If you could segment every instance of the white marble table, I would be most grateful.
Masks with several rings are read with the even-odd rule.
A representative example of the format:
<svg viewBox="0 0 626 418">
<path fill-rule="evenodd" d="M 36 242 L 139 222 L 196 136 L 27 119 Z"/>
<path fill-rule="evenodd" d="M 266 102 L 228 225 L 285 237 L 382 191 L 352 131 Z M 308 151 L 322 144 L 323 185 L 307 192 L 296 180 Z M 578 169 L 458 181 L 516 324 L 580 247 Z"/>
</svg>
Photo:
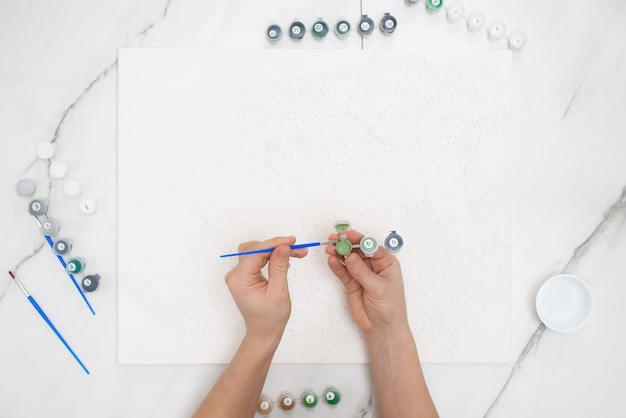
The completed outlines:
<svg viewBox="0 0 626 418">
<path fill-rule="evenodd" d="M 425 11 L 423 1 L 411 8 L 401 0 L 323 1 L 309 2 L 195 1 L 191 0 L 82 2 L 75 0 L 55 2 L 13 0 L 0 3 L 0 197 L 0 263 L 5 271 L 0 277 L 0 417 L 188 417 L 221 371 L 222 366 L 118 366 L 116 356 L 116 170 L 117 52 L 120 47 L 319 48 L 506 48 L 505 41 L 489 42 L 485 31 L 471 34 L 464 23 L 449 24 L 443 11 L 431 16 Z M 463 0 L 466 12 L 482 9 L 488 24 L 497 20 L 528 35 L 528 45 L 513 56 L 513 244 L 512 299 L 513 361 L 509 364 L 426 364 L 425 375 L 442 417 L 553 417 L 624 416 L 623 390 L 626 385 L 626 333 L 621 329 L 626 307 L 622 300 L 626 292 L 626 124 L 626 3 L 617 0 L 544 2 Z M 13 187 L 23 177 L 38 181 L 36 196 L 50 200 L 49 215 L 61 220 L 63 230 L 88 261 L 88 271 L 102 275 L 101 287 L 89 297 L 98 315 L 92 317 L 78 297 L 27 212 L 28 199 L 17 196 Z M 579 275 L 593 287 L 596 308 L 588 325 L 572 334 L 558 334 L 541 326 L 533 305 L 536 292 L 543 281 L 561 271 Z M 271 20 L 286 26 L 296 17 L 310 25 L 319 15 L 331 23 L 343 15 L 355 23 L 362 11 L 377 20 L 387 11 L 398 17 L 398 30 L 390 37 L 377 31 L 363 42 L 355 32 L 343 41 L 332 35 L 320 42 L 308 35 L 298 44 L 285 37 L 273 47 L 264 39 L 264 30 Z M 362 366 L 284 366 L 273 367 L 267 382 L 272 391 L 349 376 L 354 384 L 343 391 L 355 395 L 335 410 L 320 410 L 306 416 L 360 416 L 360 404 L 370 396 L 367 369 Z M 36 160 L 35 148 L 43 141 L 57 144 L 56 159 L 70 164 L 69 178 L 82 183 L 82 195 L 96 199 L 98 211 L 89 217 L 78 210 L 78 199 L 64 196 L 62 180 L 49 180 L 47 161 Z M 90 368 L 91 375 L 86 377 L 9 278 L 6 270 L 14 270 Z"/>
</svg>

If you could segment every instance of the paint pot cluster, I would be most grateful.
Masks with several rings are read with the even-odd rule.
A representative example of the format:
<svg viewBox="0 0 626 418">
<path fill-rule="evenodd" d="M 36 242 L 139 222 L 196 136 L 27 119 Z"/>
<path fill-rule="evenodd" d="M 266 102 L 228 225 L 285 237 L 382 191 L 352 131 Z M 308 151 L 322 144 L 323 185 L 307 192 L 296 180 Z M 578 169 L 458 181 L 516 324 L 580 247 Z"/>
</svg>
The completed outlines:
<svg viewBox="0 0 626 418">
<path fill-rule="evenodd" d="M 350 222 L 345 220 L 340 220 L 335 222 L 334 227 L 339 236 L 338 241 L 334 244 L 336 252 L 340 255 L 346 257 L 351 253 L 353 249 L 360 249 L 366 257 L 372 257 L 378 249 L 379 245 L 377 239 L 371 234 L 367 233 L 363 236 L 358 244 L 353 244 L 347 237 L 347 233 L 351 228 Z M 387 251 L 391 253 L 396 253 L 400 251 L 404 244 L 402 237 L 395 231 L 391 231 L 384 241 L 384 246 Z"/>
<path fill-rule="evenodd" d="M 78 208 L 81 213 L 89 215 L 95 213 L 97 205 L 93 198 L 82 196 L 82 185 L 77 181 L 68 178 L 70 168 L 68 164 L 54 158 L 56 151 L 56 144 L 49 142 L 43 142 L 38 145 L 36 150 L 37 158 L 49 162 L 48 175 L 51 180 L 61 180 L 64 182 L 63 187 L 64 194 L 69 197 L 78 198 Z M 19 182 L 17 188 L 18 194 L 22 196 L 29 196 L 34 193 L 34 189 L 29 186 L 25 188 L 26 183 L 33 180 L 26 179 Z"/>
<path fill-rule="evenodd" d="M 84 274 L 86 263 L 85 258 L 73 256 L 67 262 L 65 258 L 71 255 L 73 248 L 73 243 L 70 238 L 58 237 L 61 227 L 61 223 L 57 219 L 46 216 L 49 207 L 49 203 L 46 199 L 36 198 L 30 201 L 28 207 L 28 212 L 34 219 L 46 240 L 68 274 L 74 281 L 74 275 Z M 17 195 L 24 197 L 31 197 L 35 194 L 36 188 L 36 182 L 30 179 L 21 179 L 16 186 Z M 80 282 L 83 291 L 88 292 L 92 292 L 96 290 L 99 284 L 100 278 L 99 274 L 90 274 L 83 277 Z"/>
<path fill-rule="evenodd" d="M 502 21 L 496 20 L 488 24 L 484 14 L 478 10 L 471 12 L 465 15 L 465 9 L 462 4 L 457 1 L 448 6 L 446 11 L 447 19 L 450 23 L 456 23 L 465 20 L 467 25 L 468 30 L 472 33 L 479 33 L 486 29 L 489 40 L 496 42 L 506 38 L 508 39 L 508 47 L 515 51 L 523 48 L 526 43 L 526 37 L 521 31 L 513 31 L 507 35 L 506 26 Z"/>
<path fill-rule="evenodd" d="M 341 393 L 335 387 L 329 386 L 319 395 L 311 389 L 305 389 L 298 398 L 290 392 L 286 391 L 281 393 L 277 399 L 273 399 L 267 395 L 262 395 L 257 404 L 257 413 L 262 416 L 269 416 L 274 410 L 279 410 L 290 415 L 297 408 L 302 408 L 306 410 L 311 410 L 319 405 L 323 403 L 329 407 L 333 408 L 337 407 L 341 400 Z"/>
<path fill-rule="evenodd" d="M 303 39 L 307 31 L 317 40 L 323 40 L 332 30 L 338 38 L 345 38 L 349 36 L 353 28 L 353 24 L 347 18 L 339 18 L 331 24 L 320 17 L 315 20 L 307 30 L 307 25 L 302 21 L 296 18 L 286 29 L 288 35 L 292 40 L 297 41 Z M 356 24 L 356 29 L 359 34 L 364 37 L 373 33 L 377 25 L 383 34 L 389 35 L 395 32 L 397 25 L 397 19 L 389 13 L 385 13 L 383 17 L 377 23 L 370 17 L 364 14 Z M 276 43 L 282 39 L 284 30 L 279 24 L 273 22 L 266 29 L 266 38 L 272 43 Z"/>
<path fill-rule="evenodd" d="M 516 30 L 507 34 L 506 26 L 501 20 L 495 20 L 488 24 L 482 12 L 477 10 L 467 14 L 463 5 L 459 2 L 454 2 L 445 8 L 447 20 L 451 23 L 455 23 L 465 20 L 469 31 L 474 34 L 485 30 L 489 39 L 494 42 L 498 42 L 503 39 L 507 39 L 508 48 L 515 51 L 520 50 L 526 43 L 526 36 L 520 31 Z M 371 35 L 377 26 L 384 35 L 390 35 L 394 33 L 398 24 L 397 19 L 390 13 L 385 13 L 377 22 L 371 17 L 366 14 L 362 15 L 355 25 L 357 31 L 363 38 Z M 331 30 L 331 26 L 322 18 L 317 18 L 309 29 L 314 39 L 323 40 Z M 307 31 L 307 26 L 300 19 L 295 19 L 286 29 L 290 38 L 295 41 L 303 39 Z M 334 24 L 332 29 L 339 38 L 344 38 L 348 36 L 353 28 L 351 22 L 345 18 L 339 18 Z M 272 43 L 276 43 L 281 40 L 283 33 L 283 28 L 276 23 L 271 23 L 266 30 L 266 37 Z M 431 14 L 435 14 L 444 9 L 444 0 L 424 0 L 425 10 Z M 414 6 L 422 0 L 405 0 L 407 5 Z"/>
</svg>

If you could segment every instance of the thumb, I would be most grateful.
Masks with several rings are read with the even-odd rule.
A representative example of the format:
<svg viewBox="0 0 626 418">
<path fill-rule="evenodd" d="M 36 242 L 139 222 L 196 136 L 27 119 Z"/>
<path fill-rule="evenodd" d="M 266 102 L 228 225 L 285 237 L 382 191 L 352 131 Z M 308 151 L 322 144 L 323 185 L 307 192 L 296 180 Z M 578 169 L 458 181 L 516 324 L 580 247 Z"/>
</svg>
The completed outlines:
<svg viewBox="0 0 626 418">
<path fill-rule="evenodd" d="M 353 252 L 345 260 L 345 266 L 351 276 L 362 285 L 365 290 L 371 289 L 374 285 L 377 279 L 378 275 L 371 270 L 371 269 L 364 261 L 359 255 Z"/>
<path fill-rule="evenodd" d="M 268 275 L 268 291 L 272 292 L 277 294 L 286 291 L 288 292 L 287 271 L 288 273 L 291 250 L 290 246 L 286 245 L 279 245 L 274 250 L 269 258 Z"/>
</svg>

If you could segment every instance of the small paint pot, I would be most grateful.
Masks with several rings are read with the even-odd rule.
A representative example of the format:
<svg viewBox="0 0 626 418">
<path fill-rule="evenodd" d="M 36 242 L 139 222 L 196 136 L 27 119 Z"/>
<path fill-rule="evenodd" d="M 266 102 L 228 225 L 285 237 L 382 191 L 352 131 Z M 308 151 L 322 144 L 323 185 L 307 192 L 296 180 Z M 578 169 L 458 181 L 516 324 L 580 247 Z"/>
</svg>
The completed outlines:
<svg viewBox="0 0 626 418">
<path fill-rule="evenodd" d="M 438 12 L 436 11 L 440 10 L 443 5 L 443 0 L 426 0 L 426 7 L 428 12 L 433 13 Z"/>
<path fill-rule="evenodd" d="M 476 32 L 480 30 L 484 27 L 485 21 L 485 19 L 481 12 L 478 11 L 473 13 L 468 16 L 467 21 L 468 30 L 471 32 Z"/>
<path fill-rule="evenodd" d="M 343 256 L 346 257 L 351 253 L 353 246 L 351 242 L 346 238 L 342 238 L 337 242 L 335 244 L 335 249 L 338 254 Z"/>
<path fill-rule="evenodd" d="M 259 400 L 258 404 L 257 405 L 257 412 L 262 415 L 268 415 L 272 412 L 273 408 L 273 402 L 270 398 L 266 396 L 262 396 Z"/>
<path fill-rule="evenodd" d="M 368 36 L 373 32 L 374 28 L 375 27 L 374 22 L 369 16 L 365 15 L 363 15 L 359 23 L 358 28 L 357 28 L 359 33 L 363 36 Z"/>
<path fill-rule="evenodd" d="M 67 272 L 71 274 L 77 274 L 84 270 L 85 264 L 85 260 L 82 258 L 73 258 L 67 262 L 66 267 Z"/>
<path fill-rule="evenodd" d="M 83 278 L 81 282 L 81 286 L 85 292 L 92 292 L 96 290 L 98 287 L 100 278 L 101 277 L 97 274 L 93 275 L 88 275 Z"/>
<path fill-rule="evenodd" d="M 526 37 L 523 33 L 519 32 L 513 32 L 509 37 L 508 41 L 509 47 L 510 49 L 514 51 L 519 50 L 525 46 L 526 42 Z"/>
<path fill-rule="evenodd" d="M 325 391 L 323 397 L 325 402 L 330 406 L 335 406 L 339 403 L 341 399 L 341 395 L 340 393 L 336 388 L 332 387 L 328 387 Z"/>
<path fill-rule="evenodd" d="M 386 238 L 384 242 L 384 246 L 387 251 L 391 253 L 397 253 L 402 249 L 403 245 L 403 240 L 401 236 L 394 231 L 391 231 L 389 235 Z"/>
<path fill-rule="evenodd" d="M 54 252 L 58 255 L 63 256 L 69 254 L 72 248 L 72 241 L 68 239 L 64 238 L 63 239 L 59 239 L 54 243 L 53 248 Z"/>
<path fill-rule="evenodd" d="M 28 197 L 32 196 L 35 192 L 36 188 L 36 181 L 29 179 L 21 179 L 16 185 L 16 192 L 19 196 L 24 197 Z"/>
<path fill-rule="evenodd" d="M 297 20 L 290 25 L 289 34 L 290 38 L 294 40 L 299 40 L 303 38 L 305 34 L 306 30 L 305 25 L 301 22 Z"/>
<path fill-rule="evenodd" d="M 376 252 L 378 248 L 378 244 L 375 238 L 367 234 L 360 240 L 359 247 L 366 257 L 372 257 Z"/>
<path fill-rule="evenodd" d="M 29 213 L 34 216 L 43 215 L 47 212 L 48 206 L 48 205 L 47 201 L 40 199 L 33 199 L 29 204 Z"/>
<path fill-rule="evenodd" d="M 505 34 L 506 30 L 505 25 L 501 22 L 496 22 L 492 24 L 491 24 L 488 29 L 488 36 L 491 41 L 497 41 L 503 38 Z"/>
<path fill-rule="evenodd" d="M 275 43 L 279 41 L 282 37 L 282 30 L 280 26 L 276 24 L 271 24 L 266 30 L 266 36 L 268 40 L 272 43 Z"/>
<path fill-rule="evenodd" d="M 308 389 L 302 393 L 301 398 L 302 403 L 305 408 L 313 408 L 317 405 L 318 401 L 318 397 L 317 396 L 312 390 Z"/>
<path fill-rule="evenodd" d="M 349 34 L 351 30 L 351 26 L 349 22 L 345 19 L 341 19 L 336 23 L 335 28 L 335 32 L 338 37 L 343 38 L 347 37 Z"/>
<path fill-rule="evenodd" d="M 319 18 L 313 25 L 311 29 L 311 32 L 313 36 L 317 39 L 321 40 L 322 39 L 327 35 L 329 31 L 329 27 L 328 25 L 323 19 Z"/>
<path fill-rule="evenodd" d="M 52 236 L 56 235 L 60 228 L 60 225 L 58 221 L 54 219 L 50 218 L 46 219 L 41 222 L 41 231 L 44 235 L 48 236 Z"/>
<path fill-rule="evenodd" d="M 454 3 L 448 7 L 447 10 L 447 20 L 452 23 L 455 23 L 461 20 L 463 16 L 464 12 L 464 7 L 459 3 Z"/>
<path fill-rule="evenodd" d="M 393 34 L 397 27 L 397 19 L 389 13 L 385 13 L 383 17 L 380 22 L 380 28 L 382 32 L 386 35 L 388 35 Z"/>
<path fill-rule="evenodd" d="M 296 398 L 291 394 L 286 392 L 282 394 L 281 395 L 278 402 L 281 409 L 285 411 L 289 411 L 291 410 L 295 407 L 296 403 Z"/>
</svg>

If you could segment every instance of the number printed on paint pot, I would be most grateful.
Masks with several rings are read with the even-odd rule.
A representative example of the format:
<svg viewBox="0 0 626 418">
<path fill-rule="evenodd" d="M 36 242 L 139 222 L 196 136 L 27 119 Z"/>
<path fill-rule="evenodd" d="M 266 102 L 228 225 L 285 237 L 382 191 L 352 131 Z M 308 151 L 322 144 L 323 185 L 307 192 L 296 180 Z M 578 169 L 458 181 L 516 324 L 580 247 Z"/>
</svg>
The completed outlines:
<svg viewBox="0 0 626 418">
<path fill-rule="evenodd" d="M 397 238 L 391 238 L 389 242 L 389 244 L 393 247 L 394 247 L 398 246 L 399 242 Z"/>
<path fill-rule="evenodd" d="M 369 23 L 367 22 L 362 22 L 360 26 L 363 31 L 368 31 L 370 27 Z"/>
<path fill-rule="evenodd" d="M 90 279 L 85 279 L 84 282 L 85 286 L 89 287 L 89 285 L 90 287 L 92 283 Z"/>
<path fill-rule="evenodd" d="M 333 401 L 335 399 L 335 395 L 334 392 L 328 392 L 326 395 L 326 399 L 329 401 Z"/>
<path fill-rule="evenodd" d="M 307 395 L 305 399 L 307 403 L 311 404 L 314 403 L 315 399 L 316 398 L 312 395 L 310 394 L 308 395 Z"/>
<path fill-rule="evenodd" d="M 339 30 L 342 32 L 347 32 L 348 30 L 348 25 L 345 23 L 341 23 L 339 26 Z"/>
<path fill-rule="evenodd" d="M 298 26 L 293 26 L 292 29 L 292 33 L 295 35 L 299 35 L 301 31 L 300 27 Z"/>
<path fill-rule="evenodd" d="M 385 27 L 389 29 L 393 28 L 394 24 L 392 20 L 390 19 L 389 19 L 385 21 Z"/>
<path fill-rule="evenodd" d="M 320 23 L 316 23 L 314 26 L 314 30 L 317 32 L 322 32 L 323 28 L 323 25 Z"/>
<path fill-rule="evenodd" d="M 284 397 L 283 404 L 286 406 L 291 406 L 293 402 L 293 401 L 290 397 L 286 397 L 285 399 Z"/>
</svg>

